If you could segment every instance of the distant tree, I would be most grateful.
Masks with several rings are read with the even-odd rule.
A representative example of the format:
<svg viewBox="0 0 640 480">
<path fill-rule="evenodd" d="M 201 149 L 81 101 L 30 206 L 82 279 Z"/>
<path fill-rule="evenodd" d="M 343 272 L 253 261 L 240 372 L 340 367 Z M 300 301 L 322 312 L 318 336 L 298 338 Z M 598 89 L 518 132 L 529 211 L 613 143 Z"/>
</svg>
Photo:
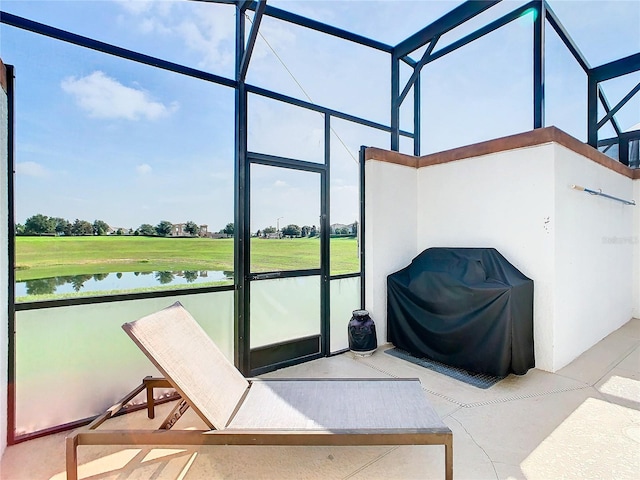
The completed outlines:
<svg viewBox="0 0 640 480">
<path fill-rule="evenodd" d="M 70 282 L 68 283 L 71 283 L 74 290 L 76 292 L 80 291 L 83 287 L 85 282 L 91 279 L 93 275 L 76 275 L 70 277 Z"/>
<path fill-rule="evenodd" d="M 124 235 L 124 232 L 122 228 L 118 228 L 116 231 L 116 235 L 120 236 Z"/>
<path fill-rule="evenodd" d="M 56 217 L 51 219 L 54 223 L 54 228 L 56 235 L 71 235 L 71 228 L 72 226 L 70 222 L 64 218 Z"/>
<path fill-rule="evenodd" d="M 184 277 L 187 282 L 187 283 L 191 283 L 198 279 L 198 271 L 184 271 L 183 273 Z"/>
<path fill-rule="evenodd" d="M 291 238 L 295 237 L 299 237 L 301 233 L 301 230 L 299 226 L 294 224 L 289 224 L 282 230 L 282 234 Z"/>
<path fill-rule="evenodd" d="M 25 281 L 26 289 L 28 295 L 39 295 L 50 294 L 54 293 L 56 289 L 56 285 L 55 278 L 51 277 L 51 278 L 40 279 L 30 280 Z"/>
<path fill-rule="evenodd" d="M 199 230 L 198 226 L 195 222 L 191 221 L 187 221 L 183 230 L 193 236 L 197 235 Z"/>
<path fill-rule="evenodd" d="M 158 271 L 155 273 L 155 277 L 159 283 L 164 285 L 165 284 L 171 283 L 174 279 L 174 275 L 172 272 L 168 271 Z"/>
<path fill-rule="evenodd" d="M 73 224 L 71 228 L 71 234 L 75 236 L 93 235 L 93 228 L 92 224 L 87 221 L 83 220 L 76 219 Z"/>
<path fill-rule="evenodd" d="M 93 234 L 96 235 L 100 236 L 105 235 L 108 233 L 110 227 L 107 223 L 101 220 L 95 220 L 93 224 Z"/>
<path fill-rule="evenodd" d="M 268 226 L 270 227 L 265 227 L 263 230 L 263 235 L 266 236 L 269 234 L 273 234 L 276 233 L 276 228 L 272 226 Z"/>
<path fill-rule="evenodd" d="M 24 235 L 25 233 L 25 228 L 23 224 L 17 223 L 15 226 L 15 235 Z"/>
<path fill-rule="evenodd" d="M 306 225 L 301 228 L 301 236 L 304 237 L 308 237 L 311 229 L 312 228 Z"/>
<path fill-rule="evenodd" d="M 156 231 L 152 225 L 148 224 L 143 224 L 136 230 L 136 234 L 137 234 L 145 236 L 154 236 L 156 233 Z"/>
<path fill-rule="evenodd" d="M 309 233 L 309 237 L 316 237 L 318 234 L 318 232 L 315 225 L 313 225 L 310 230 Z"/>
<path fill-rule="evenodd" d="M 261 231 L 259 228 L 256 233 L 256 237 L 260 237 L 262 232 Z"/>
<path fill-rule="evenodd" d="M 235 228 L 234 227 L 234 223 L 228 223 L 222 231 L 222 233 L 226 234 L 226 235 L 230 236 L 234 235 Z"/>
<path fill-rule="evenodd" d="M 45 215 L 40 214 L 36 214 L 25 221 L 24 231 L 25 235 L 36 235 L 51 234 L 55 233 L 55 225 L 54 220 Z"/>
<path fill-rule="evenodd" d="M 165 237 L 171 235 L 173 229 L 173 225 L 170 221 L 162 220 L 155 228 L 155 230 L 158 236 L 163 236 Z"/>
<path fill-rule="evenodd" d="M 348 235 L 349 233 L 349 229 L 345 227 L 340 227 L 336 229 L 335 233 L 338 235 Z"/>
</svg>

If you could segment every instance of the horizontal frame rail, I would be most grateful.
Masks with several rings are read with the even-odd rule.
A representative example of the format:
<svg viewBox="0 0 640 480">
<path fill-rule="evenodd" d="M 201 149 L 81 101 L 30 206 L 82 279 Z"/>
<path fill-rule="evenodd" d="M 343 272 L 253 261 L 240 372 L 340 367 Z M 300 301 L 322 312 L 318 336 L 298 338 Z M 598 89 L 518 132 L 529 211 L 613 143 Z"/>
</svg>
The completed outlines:
<svg viewBox="0 0 640 480">
<path fill-rule="evenodd" d="M 247 152 L 247 158 L 250 163 L 260 164 L 277 167 L 299 170 L 316 173 L 325 173 L 328 167 L 323 163 L 317 163 L 301 160 L 253 152 Z"/>
<path fill-rule="evenodd" d="M 234 285 L 221 285 L 223 286 L 201 287 L 197 287 L 185 289 L 168 290 L 161 290 L 153 292 L 136 292 L 113 295 L 95 296 L 80 297 L 28 302 L 15 303 L 15 311 L 23 311 L 70 306 L 129 301 L 151 298 L 157 298 L 179 296 L 236 290 Z"/>
<path fill-rule="evenodd" d="M 445 46 L 434 52 L 427 58 L 425 63 L 428 64 L 486 35 L 502 27 L 519 18 L 526 12 L 531 9 L 536 7 L 539 3 L 534 0 L 493 21 L 485 26 L 446 46 Z"/>
<path fill-rule="evenodd" d="M 24 18 L 0 10 L 0 22 L 8 25 L 76 45 L 155 67 L 210 82 L 237 89 L 237 82 L 227 78 L 161 59 L 96 40 Z"/>
<path fill-rule="evenodd" d="M 458 6 L 434 22 L 409 37 L 395 46 L 394 53 L 399 58 L 411 53 L 429 42 L 434 36 L 443 34 L 453 29 L 471 19 L 500 2 L 500 0 L 486 0 L 482 1 L 467 1 Z"/>
<path fill-rule="evenodd" d="M 383 124 L 345 113 L 340 111 L 325 107 L 306 101 L 275 92 L 259 87 L 248 84 L 246 84 L 246 91 L 261 96 L 318 112 L 328 114 L 332 117 L 338 118 L 356 123 L 369 127 L 387 132 L 391 132 L 391 127 Z M 407 131 L 401 130 L 400 134 L 404 136 L 413 138 L 414 134 Z"/>
<path fill-rule="evenodd" d="M 314 20 L 268 5 L 267 6 L 264 13 L 270 17 L 320 32 L 384 52 L 390 53 L 394 50 L 392 46 L 379 41 L 375 40 Z M 252 2 L 248 9 L 255 10 L 257 6 L 257 2 Z"/>
</svg>

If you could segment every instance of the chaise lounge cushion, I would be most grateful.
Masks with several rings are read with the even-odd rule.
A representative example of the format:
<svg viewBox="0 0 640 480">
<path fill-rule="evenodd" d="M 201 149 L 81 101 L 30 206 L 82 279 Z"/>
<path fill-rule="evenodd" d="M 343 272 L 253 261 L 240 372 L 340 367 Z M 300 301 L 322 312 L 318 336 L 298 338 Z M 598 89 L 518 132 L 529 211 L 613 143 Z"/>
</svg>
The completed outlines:
<svg viewBox="0 0 640 480">
<path fill-rule="evenodd" d="M 225 428 L 235 409 L 249 387 L 249 383 L 243 376 L 227 359 L 199 325 L 180 303 L 176 303 L 161 311 L 144 317 L 134 322 L 124 324 L 123 328 L 166 378 L 170 379 L 178 392 L 210 427 L 221 430 Z"/>
</svg>

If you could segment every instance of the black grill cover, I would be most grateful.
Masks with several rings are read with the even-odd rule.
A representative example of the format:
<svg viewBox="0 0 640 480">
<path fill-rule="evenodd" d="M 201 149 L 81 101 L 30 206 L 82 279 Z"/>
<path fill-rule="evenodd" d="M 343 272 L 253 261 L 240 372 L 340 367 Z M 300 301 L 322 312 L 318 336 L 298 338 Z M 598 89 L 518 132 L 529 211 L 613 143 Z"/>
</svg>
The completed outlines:
<svg viewBox="0 0 640 480">
<path fill-rule="evenodd" d="M 409 266 L 388 276 L 387 319 L 388 339 L 397 347 L 419 357 L 426 357 L 445 364 L 470 371 L 503 377 L 511 373 L 522 375 L 535 366 L 533 336 L 533 281 L 526 277 L 493 248 L 430 248 L 421 253 Z"/>
</svg>

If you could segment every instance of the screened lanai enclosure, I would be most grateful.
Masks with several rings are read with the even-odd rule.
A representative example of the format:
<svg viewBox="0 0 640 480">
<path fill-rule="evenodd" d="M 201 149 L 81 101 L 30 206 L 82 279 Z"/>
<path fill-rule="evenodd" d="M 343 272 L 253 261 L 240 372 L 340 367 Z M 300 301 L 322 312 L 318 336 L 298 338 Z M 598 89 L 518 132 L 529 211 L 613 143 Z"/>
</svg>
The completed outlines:
<svg viewBox="0 0 640 480">
<path fill-rule="evenodd" d="M 180 300 L 243 374 L 255 375 L 348 350 L 347 324 L 353 310 L 365 308 L 366 265 L 364 145 L 418 156 L 553 125 L 629 167 L 639 167 L 640 47 L 632 44 L 621 58 L 594 59 L 582 53 L 561 13 L 567 5 L 541 1 L 389 2 L 330 2 L 333 12 L 326 18 L 323 2 L 217 1 L 175 1 L 157 2 L 45 2 L 35 10 L 31 2 L 3 2 L 1 14 L 2 60 L 7 67 L 9 250 L 8 440 L 10 444 L 81 425 L 108 407 L 152 371 L 119 326 Z M 402 21 L 404 35 L 365 25 L 369 9 L 389 9 L 389 22 Z M 345 8 L 362 18 L 357 29 L 339 27 Z M 87 3 L 101 11 L 88 22 Z M 374 227 L 395 230 L 395 224 Z"/>
</svg>

